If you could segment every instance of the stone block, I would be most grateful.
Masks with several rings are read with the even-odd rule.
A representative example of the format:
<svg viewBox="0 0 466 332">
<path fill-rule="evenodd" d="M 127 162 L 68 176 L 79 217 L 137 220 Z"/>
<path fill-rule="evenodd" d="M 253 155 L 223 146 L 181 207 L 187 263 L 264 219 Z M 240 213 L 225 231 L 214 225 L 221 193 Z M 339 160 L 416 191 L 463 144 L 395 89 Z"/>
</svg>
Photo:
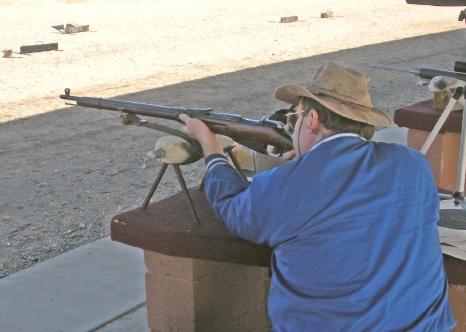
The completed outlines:
<svg viewBox="0 0 466 332">
<path fill-rule="evenodd" d="M 454 316 L 457 322 L 454 332 L 466 331 L 466 286 L 462 285 L 449 285 L 448 293 L 450 305 L 451 305 Z"/>
<path fill-rule="evenodd" d="M 194 293 L 196 317 L 196 331 L 266 331 L 268 328 L 267 309 L 266 307 L 269 283 L 269 275 L 268 268 L 234 264 L 212 262 L 221 268 L 214 273 L 206 274 L 204 278 L 198 279 L 194 287 Z"/>
<path fill-rule="evenodd" d="M 445 132 L 438 134 L 431 146 L 427 152 L 426 157 L 431 165 L 436 182 L 438 188 L 451 192 L 455 191 L 456 181 L 456 176 L 458 157 L 460 142 L 460 133 Z M 408 131 L 408 146 L 412 147 L 415 149 L 419 150 L 425 142 L 430 132 L 422 130 L 414 129 L 410 128 Z"/>
<path fill-rule="evenodd" d="M 266 308 L 269 284 L 269 269 L 265 267 L 170 256 L 145 250 L 147 307 L 149 326 L 153 332 L 187 331 L 269 331 L 269 324 Z"/>
<path fill-rule="evenodd" d="M 448 292 L 449 300 L 457 325 L 453 332 L 466 331 L 466 261 L 461 260 L 453 257 L 444 255 L 444 264 L 447 277 L 449 284 Z"/>
<path fill-rule="evenodd" d="M 189 281 L 194 281 L 201 278 L 208 274 L 215 273 L 220 269 L 224 268 L 224 265 L 220 264 L 213 264 L 215 261 L 182 257 L 171 256 L 145 250 L 144 253 L 144 258 L 146 269 L 150 272 L 154 272 L 159 275 L 181 279 Z"/>
<path fill-rule="evenodd" d="M 195 326 L 193 286 L 192 282 L 174 277 L 169 277 L 150 272 L 146 272 L 146 279 L 147 309 L 148 321 L 148 325 L 151 330 L 155 332 L 186 331 L 194 331 Z"/>
</svg>

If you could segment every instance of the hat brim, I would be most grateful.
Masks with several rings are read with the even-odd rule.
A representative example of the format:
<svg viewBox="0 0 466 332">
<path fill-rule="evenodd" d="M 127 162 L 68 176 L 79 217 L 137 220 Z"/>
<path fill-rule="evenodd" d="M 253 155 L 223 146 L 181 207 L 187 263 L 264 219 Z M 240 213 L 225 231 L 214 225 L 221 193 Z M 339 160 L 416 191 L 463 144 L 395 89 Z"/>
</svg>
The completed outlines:
<svg viewBox="0 0 466 332">
<path fill-rule="evenodd" d="M 334 97 L 321 94 L 317 96 L 302 86 L 292 85 L 283 85 L 276 90 L 275 94 L 275 98 L 293 105 L 297 105 L 299 102 L 301 97 L 307 97 L 316 101 L 333 112 L 350 119 L 375 126 L 382 127 L 392 127 L 394 124 L 390 117 L 384 112 L 376 108 L 365 107 L 360 105 L 342 101 Z"/>
</svg>

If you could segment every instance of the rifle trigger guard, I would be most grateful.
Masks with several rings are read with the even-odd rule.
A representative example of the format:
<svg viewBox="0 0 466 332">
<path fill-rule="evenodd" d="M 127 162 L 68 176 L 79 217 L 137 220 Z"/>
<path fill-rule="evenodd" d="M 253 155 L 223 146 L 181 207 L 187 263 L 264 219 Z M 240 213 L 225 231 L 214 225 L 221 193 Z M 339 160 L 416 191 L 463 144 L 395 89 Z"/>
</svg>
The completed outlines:
<svg viewBox="0 0 466 332">
<path fill-rule="evenodd" d="M 120 112 L 118 118 L 123 124 L 128 125 L 140 125 L 145 122 L 143 121 L 145 120 L 140 119 L 137 115 L 120 110 Z"/>
</svg>

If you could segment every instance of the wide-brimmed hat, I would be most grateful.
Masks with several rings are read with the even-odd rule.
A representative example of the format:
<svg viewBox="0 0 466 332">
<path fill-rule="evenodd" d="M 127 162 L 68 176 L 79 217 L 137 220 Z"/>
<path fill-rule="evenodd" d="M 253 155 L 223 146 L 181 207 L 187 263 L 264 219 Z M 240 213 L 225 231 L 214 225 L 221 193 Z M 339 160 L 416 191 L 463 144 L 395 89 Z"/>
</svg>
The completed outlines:
<svg viewBox="0 0 466 332">
<path fill-rule="evenodd" d="M 317 72 L 307 88 L 296 85 L 284 85 L 278 88 L 275 93 L 275 97 L 278 99 L 294 105 L 298 104 L 301 97 L 307 97 L 316 101 L 330 110 L 346 118 L 376 126 L 385 127 L 389 127 L 393 126 L 392 120 L 385 112 L 373 107 L 368 90 L 368 78 L 363 74 L 357 71 L 350 69 L 346 69 L 332 62 L 329 62 L 319 68 Z"/>
</svg>

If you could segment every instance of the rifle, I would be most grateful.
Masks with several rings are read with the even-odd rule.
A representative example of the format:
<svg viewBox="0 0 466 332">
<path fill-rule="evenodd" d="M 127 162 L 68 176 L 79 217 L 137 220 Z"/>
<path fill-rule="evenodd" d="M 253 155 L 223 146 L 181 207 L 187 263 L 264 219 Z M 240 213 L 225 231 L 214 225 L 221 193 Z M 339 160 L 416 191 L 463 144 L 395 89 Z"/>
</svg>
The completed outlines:
<svg viewBox="0 0 466 332">
<path fill-rule="evenodd" d="M 266 117 L 256 120 L 244 118 L 238 115 L 225 113 L 214 113 L 212 109 L 208 108 L 186 108 L 119 100 L 90 97 L 84 97 L 74 96 L 70 94 L 70 89 L 65 89 L 65 94 L 59 96 L 62 99 L 75 101 L 77 106 L 116 111 L 122 113 L 122 122 L 126 124 L 134 124 L 169 133 L 192 141 L 187 135 L 177 129 L 140 119 L 138 115 L 171 120 L 182 123 L 178 117 L 182 114 L 186 114 L 193 118 L 196 118 L 204 122 L 209 128 L 214 133 L 227 136 L 239 143 L 260 153 L 265 153 L 267 145 L 271 145 L 277 147 L 281 152 L 292 150 L 293 148 L 291 137 L 285 129 L 283 123 L 271 120 Z"/>
<path fill-rule="evenodd" d="M 407 68 L 396 66 L 376 64 L 370 66 L 376 68 L 393 71 L 412 73 L 424 79 L 431 79 L 437 76 L 445 76 L 454 78 L 462 81 L 466 81 L 466 73 L 461 71 L 464 66 L 464 62 L 457 62 L 455 65 L 455 71 L 451 71 L 434 69 L 422 67 L 416 68 Z"/>
</svg>

